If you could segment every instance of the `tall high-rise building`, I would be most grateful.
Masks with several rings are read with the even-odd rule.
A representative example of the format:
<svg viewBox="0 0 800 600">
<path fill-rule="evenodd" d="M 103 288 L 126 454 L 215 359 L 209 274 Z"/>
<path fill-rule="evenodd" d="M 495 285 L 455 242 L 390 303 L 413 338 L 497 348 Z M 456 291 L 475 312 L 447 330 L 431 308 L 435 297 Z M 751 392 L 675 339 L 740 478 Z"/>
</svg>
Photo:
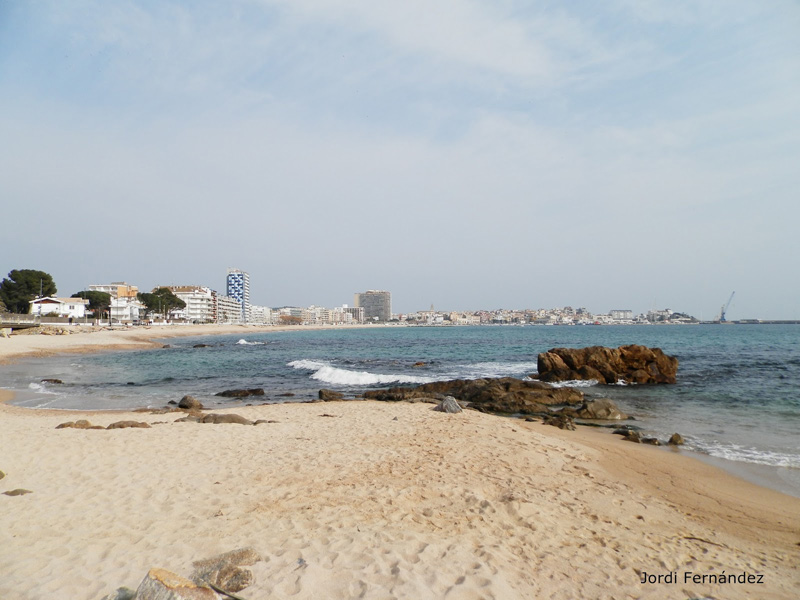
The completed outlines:
<svg viewBox="0 0 800 600">
<path fill-rule="evenodd" d="M 387 291 L 373 290 L 369 290 L 362 293 L 355 293 L 354 298 L 355 306 L 364 309 L 363 317 L 365 321 L 389 321 L 392 315 L 391 298 L 391 293 Z"/>
<path fill-rule="evenodd" d="M 227 269 L 227 296 L 233 298 L 242 304 L 242 322 L 248 322 L 248 318 L 250 305 L 250 279 L 248 273 L 234 268 Z"/>
</svg>

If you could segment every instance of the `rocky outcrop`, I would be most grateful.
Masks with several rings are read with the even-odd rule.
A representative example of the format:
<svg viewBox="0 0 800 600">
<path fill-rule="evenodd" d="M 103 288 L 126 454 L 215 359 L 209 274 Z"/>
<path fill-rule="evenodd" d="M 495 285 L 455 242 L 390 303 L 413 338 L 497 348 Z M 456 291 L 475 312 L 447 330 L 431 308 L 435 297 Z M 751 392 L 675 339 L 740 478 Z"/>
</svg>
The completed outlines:
<svg viewBox="0 0 800 600">
<path fill-rule="evenodd" d="M 619 410 L 615 403 L 611 399 L 605 398 L 601 398 L 593 400 L 588 400 L 578 407 L 566 407 L 559 412 L 567 417 L 597 420 L 621 420 L 628 419 L 628 415 Z"/>
<path fill-rule="evenodd" d="M 540 381 L 528 381 L 508 377 L 492 379 L 456 380 L 429 383 L 414 387 L 400 387 L 364 392 L 363 398 L 385 401 L 409 401 L 427 398 L 440 400 L 445 396 L 451 396 L 468 407 L 484 412 L 511 414 L 539 414 L 549 412 L 548 406 L 570 404 L 582 404 L 584 396 L 582 392 L 568 387 L 557 388 Z"/>
<path fill-rule="evenodd" d="M 255 388 L 251 389 L 240 389 L 226 390 L 222 392 L 215 394 L 216 396 L 227 397 L 239 398 L 253 396 L 265 396 L 265 391 L 261 388 Z"/>
<path fill-rule="evenodd" d="M 46 378 L 41 380 L 41 383 L 56 384 L 63 384 L 63 382 L 61 379 L 53 378 Z"/>
<path fill-rule="evenodd" d="M 581 349 L 555 348 L 538 355 L 538 366 L 539 380 L 546 382 L 557 382 L 575 380 L 594 380 L 606 384 L 613 384 L 621 381 L 640 384 L 665 383 L 675 383 L 678 366 L 678 358 L 667 356 L 660 348 L 650 348 L 639 345 L 627 345 L 615 349 L 599 346 L 590 347 Z"/>
<path fill-rule="evenodd" d="M 324 401 L 337 401 L 345 399 L 342 393 L 332 390 L 328 389 L 319 389 L 318 396 L 319 400 Z"/>
</svg>

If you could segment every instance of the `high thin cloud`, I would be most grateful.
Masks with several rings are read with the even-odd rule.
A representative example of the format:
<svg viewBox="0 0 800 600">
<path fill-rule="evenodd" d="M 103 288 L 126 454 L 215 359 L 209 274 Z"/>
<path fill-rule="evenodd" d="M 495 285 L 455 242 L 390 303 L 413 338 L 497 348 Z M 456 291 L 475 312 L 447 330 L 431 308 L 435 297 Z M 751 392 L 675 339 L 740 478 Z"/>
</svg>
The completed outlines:
<svg viewBox="0 0 800 600">
<path fill-rule="evenodd" d="M 796 269 L 800 248 L 791 228 L 798 216 L 796 164 L 800 161 L 800 39 L 800 7 L 787 1 L 767 9 L 757 2 L 662 2 L 654 0 L 568 3 L 463 0 L 386 2 L 246 0 L 234 2 L 84 2 L 0 3 L 0 138 L 14 142 L 0 145 L 0 195 L 8 218 L 24 220 L 33 206 L 39 215 L 35 237 L 22 228 L 4 232 L 1 269 L 40 268 L 53 272 L 62 292 L 74 292 L 90 283 L 126 279 L 144 288 L 167 283 L 221 284 L 226 266 L 237 266 L 252 272 L 254 302 L 265 304 L 341 304 L 358 289 L 387 288 L 395 292 L 397 310 L 444 307 L 584 305 L 599 312 L 623 304 L 640 311 L 660 305 L 707 316 L 736 288 L 739 317 L 796 316 L 796 283 L 783 275 Z"/>
</svg>

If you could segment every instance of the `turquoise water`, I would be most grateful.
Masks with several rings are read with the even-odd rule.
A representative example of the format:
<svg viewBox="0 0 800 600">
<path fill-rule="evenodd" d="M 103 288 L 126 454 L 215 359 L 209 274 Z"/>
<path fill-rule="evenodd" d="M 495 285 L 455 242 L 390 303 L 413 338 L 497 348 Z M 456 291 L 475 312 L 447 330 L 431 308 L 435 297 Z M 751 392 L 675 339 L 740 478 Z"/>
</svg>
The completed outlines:
<svg viewBox="0 0 800 600">
<path fill-rule="evenodd" d="M 729 462 L 769 467 L 800 483 L 800 325 L 700 325 L 696 326 L 665 326 L 385 327 L 283 332 L 170 340 L 172 348 L 93 355 L 67 355 L 0 366 L 0 386 L 19 392 L 15 404 L 39 408 L 125 409 L 143 406 L 160 407 L 189 393 L 208 405 L 237 405 L 213 395 L 228 388 L 264 387 L 270 402 L 287 401 L 281 394 L 294 394 L 290 401 L 314 400 L 320 388 L 330 388 L 354 395 L 366 389 L 456 378 L 509 376 L 524 377 L 535 372 L 538 354 L 554 347 L 617 346 L 634 343 L 660 348 L 679 359 L 678 384 L 666 386 L 594 386 L 582 388 L 589 397 L 610 397 L 637 420 L 632 423 L 664 439 L 679 431 L 687 440 L 687 449 Z M 62 379 L 65 385 L 40 384 L 45 376 Z M 205 348 L 193 348 L 198 343 L 210 344 Z"/>
</svg>

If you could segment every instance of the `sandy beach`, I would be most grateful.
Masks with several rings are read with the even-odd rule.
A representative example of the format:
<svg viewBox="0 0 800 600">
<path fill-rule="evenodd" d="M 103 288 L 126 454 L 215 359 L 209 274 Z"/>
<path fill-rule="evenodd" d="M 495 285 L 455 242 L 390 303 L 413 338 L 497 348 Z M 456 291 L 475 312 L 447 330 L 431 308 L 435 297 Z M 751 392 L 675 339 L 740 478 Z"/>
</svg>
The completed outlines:
<svg viewBox="0 0 800 600">
<path fill-rule="evenodd" d="M 215 411 L 268 422 L 252 425 L 175 422 L 183 413 L 43 411 L 0 404 L 0 530 L 0 598 L 12 600 L 98 599 L 122 586 L 136 588 L 152 566 L 190 576 L 193 562 L 242 547 L 251 547 L 264 559 L 250 567 L 256 581 L 238 594 L 249 600 L 265 598 L 800 598 L 800 499 L 750 484 L 677 452 L 631 444 L 595 430 L 562 431 L 549 426 L 466 411 L 456 415 L 434 412 L 430 404 L 343 402 L 257 406 Z M 18 336 L 0 342 L 24 341 L 3 356 L 145 345 L 166 332 L 136 331 L 63 336 Z M 58 424 L 79 419 L 103 426 L 126 419 L 147 423 L 152 427 L 103 430 L 55 429 Z M 19 489 L 32 492 L 11 497 L 2 493 Z"/>
<path fill-rule="evenodd" d="M 0 338 L 0 363 L 24 356 L 49 356 L 57 353 L 72 352 L 79 353 L 129 349 L 133 350 L 154 347 L 164 343 L 158 340 L 180 337 L 234 334 L 246 335 L 260 333 L 320 329 L 338 329 L 360 327 L 369 327 L 364 325 L 310 326 L 264 326 L 243 324 L 229 325 L 205 324 L 200 325 L 145 326 L 133 327 L 90 327 L 75 326 L 69 327 L 55 326 L 50 329 L 67 329 L 75 333 L 64 335 L 28 335 L 16 333 L 7 338 Z"/>
</svg>

